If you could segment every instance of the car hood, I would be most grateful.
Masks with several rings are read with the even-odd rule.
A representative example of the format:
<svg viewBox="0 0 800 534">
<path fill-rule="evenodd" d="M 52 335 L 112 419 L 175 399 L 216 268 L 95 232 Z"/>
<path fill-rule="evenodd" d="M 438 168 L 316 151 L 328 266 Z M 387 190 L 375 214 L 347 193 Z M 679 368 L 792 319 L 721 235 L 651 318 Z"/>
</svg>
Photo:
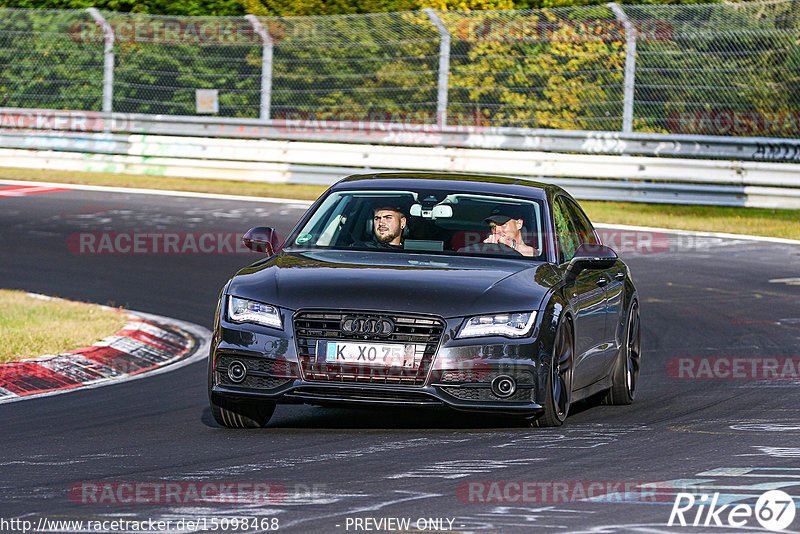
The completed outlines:
<svg viewBox="0 0 800 534">
<path fill-rule="evenodd" d="M 521 260 L 427 255 L 414 255 L 385 252 L 337 251 L 307 251 L 303 252 L 284 252 L 242 270 L 232 278 L 227 290 L 228 294 L 271 304 L 291 310 L 314 308 L 430 313 L 446 317 L 510 311 L 537 310 L 551 285 L 557 281 L 554 270 L 547 264 Z"/>
</svg>

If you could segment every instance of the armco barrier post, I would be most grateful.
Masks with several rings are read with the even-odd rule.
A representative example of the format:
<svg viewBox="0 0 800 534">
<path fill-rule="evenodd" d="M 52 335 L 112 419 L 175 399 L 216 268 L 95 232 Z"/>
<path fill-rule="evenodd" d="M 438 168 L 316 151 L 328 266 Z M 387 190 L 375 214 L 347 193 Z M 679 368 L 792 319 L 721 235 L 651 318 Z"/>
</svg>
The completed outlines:
<svg viewBox="0 0 800 534">
<path fill-rule="evenodd" d="M 269 32 L 257 17 L 249 13 L 245 17 L 262 40 L 262 64 L 261 85 L 260 118 L 263 120 L 269 120 L 271 116 L 271 100 L 273 65 L 273 41 Z"/>
<path fill-rule="evenodd" d="M 438 84 L 437 113 L 437 126 L 441 128 L 445 127 L 447 123 L 448 93 L 449 87 L 449 73 L 450 57 L 451 37 L 449 31 L 441 20 L 437 12 L 431 8 L 425 8 L 424 11 L 436 28 L 440 36 L 440 48 L 439 61 Z"/>
<path fill-rule="evenodd" d="M 104 69 L 103 88 L 102 111 L 104 113 L 110 114 L 112 110 L 114 70 L 114 54 L 113 50 L 115 41 L 114 30 L 98 10 L 93 7 L 85 9 L 103 30 L 104 34 Z"/>
<path fill-rule="evenodd" d="M 622 22 L 625 28 L 626 36 L 626 54 L 624 84 L 624 94 L 623 113 L 622 132 L 627 133 L 632 132 L 635 91 L 635 71 L 637 39 L 638 35 L 635 26 L 630 21 L 626 14 L 620 5 L 614 2 L 611 2 L 606 4 L 614 13 L 618 20 Z"/>
</svg>

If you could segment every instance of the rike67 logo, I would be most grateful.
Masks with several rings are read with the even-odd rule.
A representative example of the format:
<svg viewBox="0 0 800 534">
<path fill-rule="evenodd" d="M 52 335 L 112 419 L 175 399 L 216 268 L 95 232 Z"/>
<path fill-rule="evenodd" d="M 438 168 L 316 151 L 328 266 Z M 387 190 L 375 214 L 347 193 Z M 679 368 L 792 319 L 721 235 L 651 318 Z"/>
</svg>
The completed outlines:
<svg viewBox="0 0 800 534">
<path fill-rule="evenodd" d="M 771 531 L 782 531 L 789 527 L 794 520 L 796 512 L 795 503 L 791 496 L 782 490 L 770 490 L 761 495 L 754 506 L 742 503 L 734 505 L 726 504 L 719 504 L 720 494 L 716 492 L 712 495 L 704 494 L 678 493 L 672 508 L 667 526 L 676 525 L 698 527 L 731 527 L 736 528 L 753 527 L 751 520 L 754 518 L 762 528 Z"/>
</svg>

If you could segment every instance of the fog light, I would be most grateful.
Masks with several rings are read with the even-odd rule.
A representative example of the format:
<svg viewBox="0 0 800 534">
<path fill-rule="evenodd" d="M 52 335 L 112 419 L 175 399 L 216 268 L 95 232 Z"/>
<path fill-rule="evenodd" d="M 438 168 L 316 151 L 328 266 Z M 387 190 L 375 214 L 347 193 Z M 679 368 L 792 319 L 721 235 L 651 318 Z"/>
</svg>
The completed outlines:
<svg viewBox="0 0 800 534">
<path fill-rule="evenodd" d="M 229 364 L 227 372 L 228 376 L 232 382 L 237 383 L 241 383 L 246 377 L 247 372 L 246 367 L 242 362 L 236 360 Z"/>
<path fill-rule="evenodd" d="M 500 375 L 493 379 L 491 383 L 491 390 L 494 395 L 500 398 L 507 398 L 513 395 L 516 390 L 516 383 L 513 377 L 505 375 Z"/>
</svg>

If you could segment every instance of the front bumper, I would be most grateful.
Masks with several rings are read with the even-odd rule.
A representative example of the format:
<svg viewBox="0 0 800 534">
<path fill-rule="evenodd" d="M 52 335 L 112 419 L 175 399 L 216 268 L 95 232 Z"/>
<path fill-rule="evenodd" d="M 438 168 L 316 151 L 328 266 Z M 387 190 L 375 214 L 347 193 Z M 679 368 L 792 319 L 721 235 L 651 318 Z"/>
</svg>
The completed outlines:
<svg viewBox="0 0 800 534">
<path fill-rule="evenodd" d="M 286 321 L 285 329 L 280 331 L 266 327 L 228 323 L 222 318 L 213 340 L 209 370 L 209 392 L 211 400 L 248 403 L 300 403 L 330 406 L 410 406 L 517 415 L 526 417 L 538 415 L 542 409 L 543 365 L 549 358 L 549 352 L 539 340 L 537 325 L 529 338 L 509 339 L 497 337 L 456 339 L 455 335 L 461 323 L 460 319 L 442 320 L 441 340 L 431 347 L 424 372 L 415 376 L 413 381 L 400 380 L 392 376 L 381 377 L 369 376 L 355 377 L 344 374 L 311 372 L 306 348 L 296 340 L 293 321 Z M 512 394 L 501 395 L 491 386 L 499 377 L 510 377 L 516 388 Z M 235 362 L 246 369 L 244 379 L 233 373 L 237 380 L 232 380 L 228 369 Z"/>
<path fill-rule="evenodd" d="M 312 383 L 299 380 L 295 380 L 285 386 L 272 391 L 258 390 L 218 384 L 211 388 L 211 398 L 224 398 L 229 401 L 319 405 L 324 406 L 351 406 L 372 407 L 401 406 L 427 408 L 448 408 L 457 410 L 527 416 L 534 416 L 542 410 L 542 406 L 532 401 L 516 401 L 488 400 L 466 401 L 444 392 L 442 386 L 434 385 L 427 387 L 411 388 L 387 386 L 354 385 L 330 383 Z M 455 388 L 452 384 L 446 388 Z"/>
</svg>

